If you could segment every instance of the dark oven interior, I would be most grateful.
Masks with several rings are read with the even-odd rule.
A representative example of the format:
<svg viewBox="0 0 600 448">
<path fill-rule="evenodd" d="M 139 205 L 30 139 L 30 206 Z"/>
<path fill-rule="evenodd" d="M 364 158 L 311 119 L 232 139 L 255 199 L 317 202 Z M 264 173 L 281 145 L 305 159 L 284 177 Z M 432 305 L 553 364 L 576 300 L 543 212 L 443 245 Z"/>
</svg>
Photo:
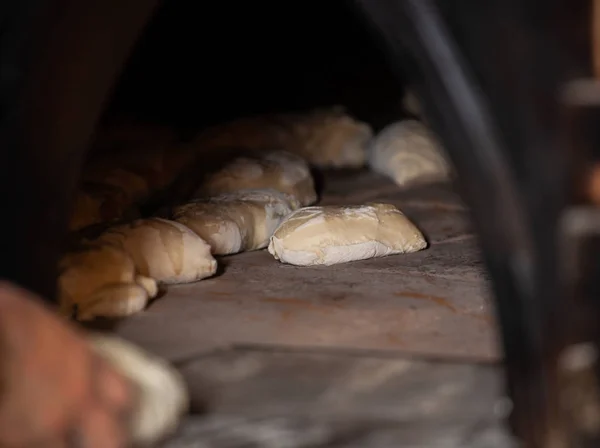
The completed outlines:
<svg viewBox="0 0 600 448">
<path fill-rule="evenodd" d="M 345 105 L 351 113 L 361 119 L 380 126 L 402 116 L 401 98 L 403 85 L 396 73 L 392 72 L 388 59 L 359 14 L 348 2 L 337 0 L 328 2 L 311 1 L 289 4 L 271 1 L 236 4 L 225 2 L 202 3 L 187 1 L 165 1 L 139 41 L 120 81 L 107 114 L 128 114 L 143 120 L 167 123 L 194 129 L 244 116 L 285 111 L 297 111 L 337 104 Z"/>
</svg>

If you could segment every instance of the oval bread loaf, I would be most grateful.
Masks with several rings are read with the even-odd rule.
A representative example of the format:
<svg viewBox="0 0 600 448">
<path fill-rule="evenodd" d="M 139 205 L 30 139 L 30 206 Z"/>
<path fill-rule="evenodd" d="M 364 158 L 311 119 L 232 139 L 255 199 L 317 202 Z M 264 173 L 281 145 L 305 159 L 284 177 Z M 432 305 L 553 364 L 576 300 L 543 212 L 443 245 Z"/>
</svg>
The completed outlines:
<svg viewBox="0 0 600 448">
<path fill-rule="evenodd" d="M 265 151 L 259 152 L 247 153 L 243 156 L 237 157 L 230 161 L 222 168 L 205 180 L 195 193 L 194 197 L 211 197 L 226 193 L 231 193 L 242 190 L 266 189 L 271 188 L 296 197 L 303 206 L 314 204 L 317 199 L 313 178 L 308 164 L 300 157 L 285 151 Z"/>
<path fill-rule="evenodd" d="M 396 254 L 416 252 L 426 247 L 427 243 L 423 235 L 411 221 L 393 205 L 385 204 L 372 204 L 361 206 L 337 206 L 309 207 L 298 210 L 289 215 L 274 233 L 267 249 L 276 259 L 289 264 L 300 266 L 331 265 L 353 261 Z"/>
<path fill-rule="evenodd" d="M 329 108 L 315 110 L 310 113 L 286 116 L 295 137 L 293 144 L 294 152 L 304 157 L 311 163 L 319 167 L 346 168 L 356 168 L 364 166 L 366 159 L 366 152 L 368 144 L 373 136 L 373 131 L 369 124 L 357 120 L 347 114 L 343 107 L 337 106 Z"/>
<path fill-rule="evenodd" d="M 210 253 L 210 246 L 191 230 L 181 223 L 159 218 L 147 218 L 138 220 L 128 224 L 116 226 L 109 229 L 98 238 L 99 242 L 112 245 L 125 251 L 132 258 L 138 272 L 142 275 L 150 277 L 163 284 L 189 283 L 214 275 L 217 268 L 217 263 Z"/>
<path fill-rule="evenodd" d="M 373 141 L 369 150 L 369 165 L 374 171 L 387 176 L 394 180 L 397 185 L 404 187 L 431 182 L 448 180 L 451 176 L 451 166 L 444 154 L 444 150 L 431 131 L 421 122 L 414 120 L 405 120 L 388 126 L 381 131 Z"/>
<path fill-rule="evenodd" d="M 234 193 L 221 195 L 207 200 L 198 200 L 176 207 L 173 211 L 173 219 L 189 228 L 210 245 L 213 254 L 220 255 L 234 254 L 243 251 L 257 250 L 266 247 L 272 234 L 286 216 L 301 206 L 295 197 L 270 189 L 262 190 L 247 190 Z"/>
<path fill-rule="evenodd" d="M 118 318 L 128 316 L 140 311 L 145 308 L 149 300 L 157 295 L 158 289 L 155 280 L 139 274 L 131 257 L 122 250 L 112 246 L 95 244 L 84 248 L 79 251 L 66 254 L 62 259 L 60 265 L 61 274 L 58 281 L 59 298 L 62 315 L 71 316 L 75 310 L 77 320 L 90 320 L 96 317 L 105 317 Z"/>
</svg>

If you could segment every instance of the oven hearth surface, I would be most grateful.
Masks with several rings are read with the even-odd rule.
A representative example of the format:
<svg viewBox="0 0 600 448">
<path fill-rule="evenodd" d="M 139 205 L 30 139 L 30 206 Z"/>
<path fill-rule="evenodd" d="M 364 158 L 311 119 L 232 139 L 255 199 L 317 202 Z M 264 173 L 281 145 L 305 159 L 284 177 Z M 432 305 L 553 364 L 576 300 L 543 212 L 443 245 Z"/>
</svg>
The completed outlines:
<svg viewBox="0 0 600 448">
<path fill-rule="evenodd" d="M 173 362 L 238 345 L 262 345 L 279 347 L 396 352 L 494 361 L 498 357 L 492 303 L 476 239 L 471 229 L 466 208 L 449 184 L 438 184 L 402 191 L 389 180 L 367 171 L 326 173 L 320 204 L 359 204 L 376 201 L 393 203 L 416 223 L 427 237 L 430 247 L 420 252 L 325 267 L 296 267 L 279 263 L 265 250 L 223 257 L 219 274 L 213 278 L 191 284 L 172 286 L 143 312 L 112 325 L 118 334 Z"/>
<path fill-rule="evenodd" d="M 360 204 L 368 202 L 387 202 L 395 204 L 421 228 L 431 245 L 424 251 L 327 267 L 295 267 L 279 263 L 265 250 L 221 258 L 222 269 L 216 277 L 192 284 L 173 286 L 143 312 L 111 325 L 111 330 L 180 366 L 191 388 L 194 409 L 203 413 L 188 418 L 168 447 L 267 447 L 508 446 L 498 438 L 504 434 L 496 425 L 501 376 L 495 363 L 500 357 L 487 278 L 465 205 L 450 184 L 435 184 L 402 191 L 389 180 L 368 171 L 325 173 L 320 204 Z M 478 428 L 471 443 L 463 440 L 474 426 Z M 428 361 L 440 357 L 447 362 Z"/>
<path fill-rule="evenodd" d="M 239 347 L 214 353 L 185 363 L 181 369 L 190 386 L 195 414 L 187 417 L 176 434 L 164 444 L 164 448 L 367 448 L 517 448 L 502 420 L 511 409 L 502 395 L 502 373 L 496 366 L 471 363 L 438 362 L 395 356 L 360 355 L 299 350 Z"/>
</svg>

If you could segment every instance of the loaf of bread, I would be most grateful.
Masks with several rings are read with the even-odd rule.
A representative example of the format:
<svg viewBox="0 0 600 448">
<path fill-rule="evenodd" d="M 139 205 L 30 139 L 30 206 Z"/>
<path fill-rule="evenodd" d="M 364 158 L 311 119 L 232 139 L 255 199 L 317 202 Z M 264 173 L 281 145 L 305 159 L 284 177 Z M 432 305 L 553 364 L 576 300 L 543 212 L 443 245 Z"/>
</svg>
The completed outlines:
<svg viewBox="0 0 600 448">
<path fill-rule="evenodd" d="M 285 217 L 300 206 L 298 200 L 292 196 L 270 189 L 262 190 L 246 190 L 218 196 L 210 199 L 196 200 L 174 208 L 173 213 L 173 219 L 189 228 L 210 245 L 213 255 L 224 255 L 265 248 L 268 244 L 270 237 Z"/>
<path fill-rule="evenodd" d="M 289 264 L 300 266 L 330 265 L 390 255 L 415 252 L 425 248 L 427 243 L 423 235 L 413 223 L 392 204 L 370 204 L 361 206 L 330 206 L 302 208 L 289 215 L 275 231 L 269 243 L 268 250 L 276 259 Z"/>
<path fill-rule="evenodd" d="M 97 241 L 120 249 L 127 253 L 133 261 L 138 272 L 142 275 L 153 278 L 160 284 L 173 284 L 194 282 L 216 274 L 217 263 L 211 255 L 210 246 L 191 230 L 181 223 L 160 218 L 139 219 L 127 224 L 112 227 L 102 234 Z"/>
<path fill-rule="evenodd" d="M 78 320 L 88 320 L 98 317 L 125 317 L 141 311 L 158 292 L 158 284 L 169 284 L 193 282 L 216 274 L 217 263 L 210 253 L 210 246 L 191 230 L 180 223 L 159 218 L 147 218 L 109 228 L 96 239 L 83 245 L 80 250 L 68 252 L 60 262 L 61 274 L 59 278 L 59 293 L 62 312 L 67 315 L 75 314 Z"/>
<path fill-rule="evenodd" d="M 399 186 L 406 187 L 433 182 L 450 180 L 452 171 L 451 166 L 440 143 L 432 132 L 421 122 L 414 120 L 406 120 L 389 125 L 383 129 L 373 140 L 369 150 L 369 165 L 374 171 L 389 177 Z"/>
<path fill-rule="evenodd" d="M 328 109 L 319 109 L 307 114 L 300 114 L 290 115 L 285 117 L 287 124 L 292 130 L 293 139 L 285 149 L 292 151 L 305 158 L 313 165 L 326 168 L 358 168 L 364 166 L 366 159 L 366 149 L 373 135 L 372 129 L 368 124 L 358 121 L 347 114 L 342 107 L 333 107 Z"/>
<path fill-rule="evenodd" d="M 61 261 L 60 266 L 61 273 L 58 280 L 60 307 L 63 315 L 70 316 L 74 315 L 79 320 L 90 320 L 96 317 L 103 317 L 120 318 L 134 314 L 145 308 L 149 300 L 157 295 L 158 289 L 154 279 L 141 275 L 137 270 L 132 258 L 124 251 L 108 245 L 92 244 L 66 254 Z"/>
</svg>

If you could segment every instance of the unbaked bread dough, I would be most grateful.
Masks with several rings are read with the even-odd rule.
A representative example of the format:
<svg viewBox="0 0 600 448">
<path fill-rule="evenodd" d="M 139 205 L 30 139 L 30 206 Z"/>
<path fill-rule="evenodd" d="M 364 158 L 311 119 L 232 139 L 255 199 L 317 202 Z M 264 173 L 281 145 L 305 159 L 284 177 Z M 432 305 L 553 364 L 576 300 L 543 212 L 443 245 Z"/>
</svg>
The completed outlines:
<svg viewBox="0 0 600 448">
<path fill-rule="evenodd" d="M 423 235 L 411 221 L 392 204 L 370 204 L 359 206 L 330 206 L 302 208 L 290 214 L 274 233 L 267 249 L 276 259 L 289 264 L 300 266 L 330 265 L 396 254 L 416 252 L 425 248 L 427 243 Z"/>
<path fill-rule="evenodd" d="M 308 165 L 305 160 L 294 154 L 284 151 L 253 151 L 232 159 L 219 170 L 208 177 L 194 193 L 194 197 L 211 197 L 226 193 L 232 193 L 240 190 L 261 189 L 271 188 L 296 197 L 303 206 L 314 204 L 317 199 L 313 178 Z"/>
<path fill-rule="evenodd" d="M 421 122 L 414 120 L 405 120 L 388 126 L 381 131 L 373 141 L 369 150 L 369 165 L 374 171 L 392 178 L 396 184 L 402 187 L 406 187 L 424 183 L 449 180 L 452 172 L 451 165 L 445 156 L 443 148 L 430 130 Z"/>
<path fill-rule="evenodd" d="M 153 278 L 160 284 L 170 284 L 194 282 L 216 274 L 217 263 L 210 253 L 210 246 L 191 230 L 181 223 L 159 218 L 147 218 L 110 228 L 99 237 L 97 241 L 103 244 L 108 244 L 123 250 L 131 257 L 138 272 L 142 275 Z"/>
<path fill-rule="evenodd" d="M 181 418 L 189 407 L 189 397 L 185 383 L 178 371 L 164 360 L 146 353 L 134 345 L 116 337 L 97 334 L 93 334 L 88 337 L 92 347 L 97 353 L 108 361 L 113 367 L 137 386 L 139 394 L 136 407 L 133 413 L 131 425 L 132 433 L 132 441 L 135 445 L 147 446 L 156 444 L 176 429 Z"/>
<path fill-rule="evenodd" d="M 121 249 L 111 246 L 94 244 L 84 247 L 80 250 L 67 253 L 62 259 L 60 265 L 61 273 L 58 280 L 59 300 L 62 314 L 70 316 L 76 311 L 76 319 L 81 320 L 90 320 L 99 316 L 103 317 L 120 318 L 134 314 L 145 308 L 149 300 L 157 295 L 158 289 L 154 279 L 139 274 L 131 257 Z"/>
<path fill-rule="evenodd" d="M 268 244 L 270 237 L 285 217 L 301 206 L 298 200 L 294 197 L 272 189 L 260 189 L 258 190 L 246 190 L 235 193 L 221 195 L 210 199 L 194 201 L 174 208 L 173 213 L 173 219 L 189 228 L 210 245 L 214 255 L 224 255 L 265 248 Z"/>
</svg>

